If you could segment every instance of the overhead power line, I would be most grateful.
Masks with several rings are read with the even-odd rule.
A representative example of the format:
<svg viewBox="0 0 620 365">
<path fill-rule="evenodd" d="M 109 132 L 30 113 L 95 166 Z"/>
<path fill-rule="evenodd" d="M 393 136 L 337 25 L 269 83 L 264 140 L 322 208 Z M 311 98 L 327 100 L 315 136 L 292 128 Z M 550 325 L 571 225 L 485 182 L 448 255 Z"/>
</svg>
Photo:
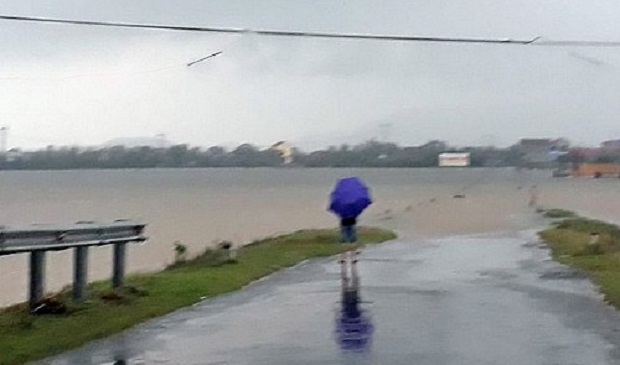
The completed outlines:
<svg viewBox="0 0 620 365">
<path fill-rule="evenodd" d="M 534 40 L 494 39 L 476 38 L 427 37 L 411 36 L 340 33 L 305 32 L 291 31 L 265 30 L 255 30 L 239 28 L 228 28 L 212 27 L 165 25 L 145 24 L 117 22 L 93 21 L 50 18 L 19 16 L 0 15 L 0 20 L 7 20 L 31 22 L 79 25 L 130 28 L 193 32 L 222 33 L 245 33 L 268 36 L 299 37 L 351 39 L 370 40 L 397 41 L 440 42 L 481 43 L 496 43 L 529 44 Z"/>
<path fill-rule="evenodd" d="M 256 30 L 241 28 L 165 25 L 82 20 L 8 15 L 0 15 L 0 20 L 7 20 L 27 22 L 64 24 L 73 25 L 111 27 L 145 29 L 192 32 L 243 34 L 253 34 L 265 36 L 317 38 L 332 39 L 370 40 L 383 41 L 416 42 L 459 43 L 479 43 L 548 46 L 571 47 L 620 47 L 620 41 L 558 40 L 560 41 L 544 40 L 540 37 L 524 40 L 505 38 L 474 38 L 452 37 L 435 37 L 400 35 L 362 34 L 354 33 L 337 33 L 265 30 Z"/>
<path fill-rule="evenodd" d="M 545 46 L 574 47 L 620 47 L 620 41 L 584 41 L 572 40 L 560 41 L 546 40 L 542 40 L 540 42 L 536 41 L 531 45 Z"/>
<path fill-rule="evenodd" d="M 497 39 L 479 38 L 439 37 L 425 37 L 415 36 L 342 33 L 307 32 L 295 31 L 261 30 L 255 30 L 239 28 L 229 28 L 213 27 L 166 25 L 99 21 L 79 20 L 22 16 L 0 15 L 0 20 L 7 20 L 27 22 L 48 23 L 91 26 L 130 28 L 192 32 L 250 34 L 269 36 L 344 39 L 371 40 L 413 42 L 440 42 L 463 43 L 490 43 L 513 44 L 529 44 L 538 39 L 529 40 Z"/>
</svg>

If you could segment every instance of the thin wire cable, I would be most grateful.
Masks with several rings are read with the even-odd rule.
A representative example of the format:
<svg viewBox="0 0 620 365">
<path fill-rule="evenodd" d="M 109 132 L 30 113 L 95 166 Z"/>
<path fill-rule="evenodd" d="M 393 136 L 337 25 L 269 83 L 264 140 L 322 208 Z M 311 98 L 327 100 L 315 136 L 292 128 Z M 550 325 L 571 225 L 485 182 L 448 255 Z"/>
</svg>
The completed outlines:
<svg viewBox="0 0 620 365">
<path fill-rule="evenodd" d="M 196 64 L 204 61 L 217 56 L 223 53 L 223 51 L 219 51 L 209 55 L 193 61 L 188 63 L 187 62 L 187 67 L 190 67 Z"/>
<path fill-rule="evenodd" d="M 102 21 L 77 20 L 69 19 L 8 15 L 0 15 L 0 20 L 77 25 L 145 29 L 192 32 L 254 34 L 265 36 L 317 38 L 334 39 L 369 40 L 384 41 L 415 42 L 460 43 L 478 43 L 545 46 L 560 47 L 620 47 L 620 41 L 558 40 L 560 41 L 544 40 L 540 36 L 527 40 L 519 40 L 507 38 L 498 39 L 490 38 L 433 37 L 398 35 L 363 34 L 351 33 L 336 33 L 266 30 L 256 30 L 241 28 L 210 27 L 148 24 Z"/>
<path fill-rule="evenodd" d="M 412 42 L 461 43 L 477 43 L 523 45 L 562 47 L 620 47 L 620 41 L 559 40 L 542 40 L 541 36 L 526 40 L 504 38 L 500 39 L 488 38 L 435 37 L 396 35 L 363 34 L 351 33 L 335 33 L 313 32 L 266 30 L 256 30 L 241 28 L 235 28 L 165 25 L 116 22 L 79 20 L 24 16 L 0 15 L 0 20 L 78 25 L 162 30 L 192 32 L 251 34 L 266 36 L 341 39 L 387 41 Z"/>
<path fill-rule="evenodd" d="M 538 39 L 525 40 L 476 38 L 444 37 L 430 37 L 395 35 L 387 35 L 344 33 L 305 32 L 297 31 L 257 30 L 238 28 L 226 28 L 193 26 L 164 25 L 98 21 L 78 20 L 22 16 L 0 15 L 0 20 L 6 20 L 27 22 L 48 23 L 93 26 L 147 29 L 176 31 L 193 32 L 251 34 L 266 36 L 293 37 L 338 39 L 369 40 L 412 42 L 433 42 L 456 43 L 479 43 L 502 44 L 518 44 L 525 45 L 530 44 Z"/>
<path fill-rule="evenodd" d="M 529 44 L 536 46 L 541 46 L 564 47 L 620 47 L 620 41 L 578 41 L 570 40 L 564 41 L 542 40 L 540 41 L 535 41 Z"/>
<path fill-rule="evenodd" d="M 82 78 L 91 78 L 113 76 L 128 76 L 152 74 L 175 69 L 180 70 L 183 66 L 180 64 L 172 64 L 170 65 L 142 71 L 126 71 L 90 73 L 77 74 L 54 77 L 44 77 L 22 76 L 18 75 L 14 76 L 0 76 L 0 80 L 11 81 L 41 80 L 58 81 Z M 199 63 L 224 53 L 224 51 L 219 51 L 185 64 L 186 67 Z M 234 44 L 237 40 L 236 40 L 230 44 Z"/>
</svg>

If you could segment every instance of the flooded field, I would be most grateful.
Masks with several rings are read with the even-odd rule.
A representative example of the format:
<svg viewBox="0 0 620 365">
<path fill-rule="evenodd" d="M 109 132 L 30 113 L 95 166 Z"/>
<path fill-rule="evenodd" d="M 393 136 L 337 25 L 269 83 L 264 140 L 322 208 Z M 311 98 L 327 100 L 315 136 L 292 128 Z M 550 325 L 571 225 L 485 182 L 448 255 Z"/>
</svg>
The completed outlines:
<svg viewBox="0 0 620 365">
<path fill-rule="evenodd" d="M 363 224 L 380 224 L 400 230 L 408 226 L 407 234 L 430 236 L 507 230 L 514 228 L 526 228 L 540 223 L 522 212 L 528 212 L 529 188 L 536 183 L 539 203 L 544 206 L 574 209 L 584 214 L 620 222 L 620 183 L 618 179 L 583 180 L 550 178 L 547 172 L 519 172 L 512 169 L 472 169 L 458 170 L 422 169 L 154 169 L 148 170 L 39 171 L 35 172 L 7 171 L 0 173 L 0 225 L 23 226 L 35 223 L 52 223 L 65 224 L 81 220 L 110 221 L 121 217 L 147 221 L 149 241 L 143 245 L 133 245 L 129 252 L 129 271 L 159 270 L 173 259 L 173 242 L 180 241 L 187 244 L 193 254 L 224 239 L 241 245 L 254 239 L 303 228 L 335 226 L 337 220 L 326 211 L 328 194 L 337 178 L 353 175 L 362 177 L 371 188 L 376 202 L 363 217 Z M 0 306 L 25 300 L 27 285 L 27 254 L 0 258 Z M 47 290 L 57 290 L 71 282 L 71 251 L 49 254 L 47 269 Z M 111 269 L 111 249 L 97 248 L 91 252 L 89 273 L 91 280 L 109 277 Z M 463 194 L 465 198 L 454 199 L 454 194 Z"/>
</svg>

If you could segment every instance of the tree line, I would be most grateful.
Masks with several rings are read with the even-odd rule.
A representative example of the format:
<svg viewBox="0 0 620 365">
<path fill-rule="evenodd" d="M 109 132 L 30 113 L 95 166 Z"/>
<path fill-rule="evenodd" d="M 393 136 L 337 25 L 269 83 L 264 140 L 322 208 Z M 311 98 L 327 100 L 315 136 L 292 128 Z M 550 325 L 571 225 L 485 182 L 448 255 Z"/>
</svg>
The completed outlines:
<svg viewBox="0 0 620 365">
<path fill-rule="evenodd" d="M 204 167 L 274 167 L 283 165 L 283 159 L 279 152 L 270 148 L 261 149 L 251 144 L 243 144 L 233 149 L 216 146 L 208 148 L 192 147 L 184 144 L 167 147 L 130 147 L 117 146 L 101 148 L 51 147 L 36 151 L 24 151 L 12 150 L 0 157 L 0 168 L 5 169 L 26 170 L 108 168 Z M 392 143 L 388 143 L 372 140 L 361 144 L 351 146 L 347 145 L 335 146 L 320 150 L 309 152 L 294 149 L 292 165 L 302 167 L 433 167 L 438 165 L 438 155 L 443 152 L 469 152 L 471 156 L 471 165 L 475 167 L 493 166 L 498 167 L 522 165 L 523 153 L 516 147 L 501 148 L 487 147 L 475 147 L 455 148 L 442 141 L 431 141 L 422 145 L 405 147 Z"/>
</svg>

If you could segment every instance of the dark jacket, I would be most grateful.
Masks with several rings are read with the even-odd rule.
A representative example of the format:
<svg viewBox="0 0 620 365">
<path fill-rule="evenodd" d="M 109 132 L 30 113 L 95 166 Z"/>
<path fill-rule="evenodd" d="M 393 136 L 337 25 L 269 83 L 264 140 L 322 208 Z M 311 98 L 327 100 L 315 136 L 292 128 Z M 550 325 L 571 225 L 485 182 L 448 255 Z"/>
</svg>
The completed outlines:
<svg viewBox="0 0 620 365">
<path fill-rule="evenodd" d="M 342 218 L 341 221 L 341 225 L 344 226 L 352 226 L 356 225 L 357 222 L 356 217 L 351 217 L 349 218 Z"/>
</svg>

